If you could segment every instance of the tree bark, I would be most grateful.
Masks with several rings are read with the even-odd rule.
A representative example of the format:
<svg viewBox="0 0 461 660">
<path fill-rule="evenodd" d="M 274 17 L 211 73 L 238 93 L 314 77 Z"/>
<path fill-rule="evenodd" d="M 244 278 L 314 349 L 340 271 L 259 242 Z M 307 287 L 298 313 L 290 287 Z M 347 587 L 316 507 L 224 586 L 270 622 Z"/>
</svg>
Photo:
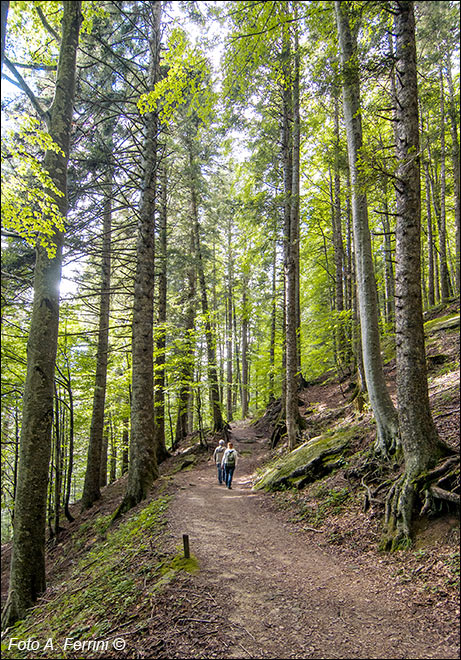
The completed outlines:
<svg viewBox="0 0 461 660">
<path fill-rule="evenodd" d="M 356 38 L 352 33 L 345 2 L 336 0 L 335 6 L 343 76 L 343 100 L 347 139 L 352 196 L 352 211 L 357 287 L 362 343 L 363 363 L 369 397 L 377 425 L 376 451 L 386 456 L 394 452 L 398 446 L 398 417 L 386 386 L 381 355 L 378 318 L 378 306 L 376 284 L 374 274 L 364 177 L 361 171 L 362 131 L 360 100 L 360 82 Z"/>
<path fill-rule="evenodd" d="M 132 393 L 130 455 L 127 490 L 124 499 L 115 514 L 114 518 L 133 507 L 145 498 L 152 484 L 158 476 L 154 430 L 153 361 L 153 333 L 155 258 L 155 225 L 154 218 L 156 202 L 156 191 L 158 160 L 158 116 L 156 111 L 146 114 L 146 132 L 144 146 L 144 175 L 141 206 L 138 220 L 136 253 L 137 257 L 134 291 L 134 300 L 132 326 Z M 162 6 L 161 1 L 149 2 L 150 37 L 149 42 L 150 57 L 148 77 L 148 88 L 152 90 L 159 78 L 161 12 Z"/>
<path fill-rule="evenodd" d="M 222 416 L 219 387 L 217 372 L 216 349 L 216 340 L 210 316 L 210 311 L 209 307 L 201 247 L 197 197 L 194 178 L 194 159 L 192 145 L 189 140 L 188 146 L 190 171 L 191 179 L 190 183 L 191 201 L 192 224 L 197 267 L 201 298 L 202 310 L 204 316 L 207 350 L 208 374 L 210 393 L 210 401 L 213 418 L 213 430 L 217 432 L 224 428 L 224 421 Z"/>
<path fill-rule="evenodd" d="M 447 255 L 446 220 L 446 166 L 445 143 L 445 111 L 444 90 L 442 70 L 440 66 L 439 76 L 440 78 L 440 112 L 441 116 L 440 123 L 440 142 L 441 154 L 440 177 L 440 205 L 439 228 L 439 244 L 440 274 L 441 299 L 444 303 L 449 299 L 450 293 L 450 288 Z"/>
<path fill-rule="evenodd" d="M 158 240 L 159 247 L 157 257 L 159 262 L 158 273 L 158 309 L 156 335 L 156 352 L 154 378 L 155 433 L 155 442 L 158 464 L 162 462 L 170 455 L 166 449 L 165 432 L 165 394 L 166 372 L 165 368 L 167 305 L 167 175 L 166 166 L 164 166 L 161 177 L 161 196 L 159 217 Z"/>
<path fill-rule="evenodd" d="M 187 269 L 187 299 L 185 304 L 186 310 L 185 318 L 186 324 L 184 335 L 184 341 L 185 345 L 183 354 L 180 385 L 178 399 L 178 405 L 176 427 L 173 448 L 177 448 L 181 442 L 188 434 L 188 425 L 189 413 L 194 411 L 191 404 L 192 394 L 192 386 L 194 371 L 194 354 L 195 342 L 194 338 L 195 322 L 196 271 L 195 266 L 192 260 L 194 252 L 194 233 L 191 229 L 191 253 L 189 256 L 190 262 Z"/>
<path fill-rule="evenodd" d="M 100 488 L 100 481 L 101 451 L 103 440 L 107 373 L 109 342 L 109 333 L 111 286 L 111 242 L 112 220 L 112 188 L 113 166 L 109 161 L 106 173 L 105 197 L 103 213 L 103 233 L 102 240 L 100 304 L 95 382 L 93 398 L 93 407 L 85 478 L 81 504 L 83 510 L 90 508 L 101 497 Z M 112 147 L 107 155 L 112 159 Z"/>
<path fill-rule="evenodd" d="M 242 419 L 246 419 L 248 416 L 249 396 L 248 353 L 248 306 L 247 287 L 248 283 L 246 274 L 243 275 L 242 313 L 241 336 L 241 343 L 242 347 L 241 352 L 241 397 Z"/>
<path fill-rule="evenodd" d="M 2 617 L 4 625 L 9 626 L 22 617 L 45 588 L 45 551 L 46 503 L 52 427 L 54 379 L 57 346 L 59 315 L 59 290 L 61 271 L 63 235 L 57 231 L 52 240 L 56 247 L 55 257 L 50 258 L 42 245 L 37 248 L 34 284 L 34 297 L 27 352 L 27 373 L 24 394 L 20 456 L 14 522 L 14 536 L 8 601 Z M 58 153 L 50 150 L 45 154 L 44 165 L 62 196 L 55 200 L 63 217 L 67 215 L 67 174 L 75 81 L 76 57 L 81 17 L 81 1 L 63 2 L 62 36 L 53 103 L 47 113 L 48 129 L 52 139 L 62 150 Z"/>
<path fill-rule="evenodd" d="M 226 323 L 227 334 L 226 339 L 227 393 L 226 401 L 227 417 L 228 422 L 232 421 L 233 417 L 233 277 L 234 279 L 233 268 L 232 237 L 232 223 L 229 218 L 228 227 L 228 251 L 227 258 L 228 262 L 227 283 L 227 297 L 226 302 L 227 306 Z"/>
<path fill-rule="evenodd" d="M 431 198 L 431 191 L 429 170 L 429 166 L 426 160 L 424 164 L 425 176 L 426 200 L 427 226 L 428 261 L 428 303 L 429 307 L 433 307 L 435 304 L 435 289 L 434 282 L 435 284 L 434 263 L 434 249 L 432 225 Z"/>
<path fill-rule="evenodd" d="M 396 104 L 397 134 L 396 153 L 398 164 L 396 187 L 397 218 L 396 231 L 396 337 L 397 359 L 397 390 L 400 432 L 405 461 L 405 473 L 394 489 L 387 513 L 387 520 L 394 548 L 402 538 L 409 538 L 415 490 L 415 480 L 423 471 L 427 470 L 440 455 L 440 449 L 437 432 L 431 416 L 428 393 L 422 307 L 420 245 L 421 218 L 420 179 L 420 160 L 415 31 L 413 1 L 394 2 L 395 19 L 394 30 L 396 37 Z"/>
<path fill-rule="evenodd" d="M 454 211 L 455 215 L 455 239 L 456 243 L 455 260 L 455 281 L 456 291 L 459 295 L 460 289 L 460 195 L 460 153 L 458 133 L 458 119 L 459 115 L 456 108 L 450 61 L 446 66 L 446 71 L 449 94 L 449 104 L 450 128 L 452 140 L 452 159 L 453 165 L 454 187 L 455 207 Z"/>
</svg>

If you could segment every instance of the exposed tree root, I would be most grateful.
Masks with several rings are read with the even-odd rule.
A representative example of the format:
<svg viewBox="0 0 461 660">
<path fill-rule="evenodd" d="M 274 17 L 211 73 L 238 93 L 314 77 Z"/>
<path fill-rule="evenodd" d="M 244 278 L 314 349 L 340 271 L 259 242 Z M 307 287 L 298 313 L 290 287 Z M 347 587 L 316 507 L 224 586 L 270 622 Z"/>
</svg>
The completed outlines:
<svg viewBox="0 0 461 660">
<path fill-rule="evenodd" d="M 414 471 L 405 471 L 395 482 L 390 489 L 386 499 L 385 510 L 385 518 L 386 532 L 381 544 L 381 548 L 387 550 L 394 550 L 409 546 L 411 542 L 411 528 L 414 506 L 418 501 L 423 504 L 419 515 L 437 515 L 443 510 L 443 506 L 459 511 L 460 501 L 460 471 L 459 454 L 445 458 L 431 471 L 424 473 Z"/>
</svg>

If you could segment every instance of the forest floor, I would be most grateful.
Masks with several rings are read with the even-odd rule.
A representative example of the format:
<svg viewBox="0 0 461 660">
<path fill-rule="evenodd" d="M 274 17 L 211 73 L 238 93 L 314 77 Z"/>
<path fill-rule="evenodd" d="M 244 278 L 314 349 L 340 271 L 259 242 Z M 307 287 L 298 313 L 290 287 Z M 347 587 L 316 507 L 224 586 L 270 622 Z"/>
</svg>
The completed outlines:
<svg viewBox="0 0 461 660">
<path fill-rule="evenodd" d="M 120 588 L 120 599 L 102 610 L 94 586 L 99 580 L 95 549 L 109 544 L 110 531 L 96 532 L 98 520 L 107 520 L 124 493 L 125 478 L 104 489 L 102 501 L 90 511 L 82 514 L 64 530 L 59 544 L 50 550 L 48 560 L 49 586 L 42 603 L 20 629 L 8 632 L 1 644 L 7 658 L 57 657 L 76 658 L 390 658 L 459 659 L 459 517 L 447 512 L 435 519 L 418 519 L 413 548 L 387 554 L 378 550 L 382 524 L 382 501 L 377 497 L 366 512 L 362 504 L 366 488 L 360 468 L 360 446 L 370 442 L 373 432 L 369 412 L 359 412 L 345 399 L 344 388 L 333 380 L 324 379 L 307 387 L 302 394 L 307 418 L 315 432 L 337 421 L 362 425 L 363 432 L 350 464 L 299 492 L 266 493 L 252 489 L 259 468 L 284 450 L 270 448 L 265 423 L 239 422 L 231 424 L 231 437 L 240 455 L 231 491 L 219 483 L 211 456 L 215 443 L 204 451 L 195 446 L 168 459 L 161 467 L 162 476 L 153 487 L 150 501 L 142 503 L 131 514 L 140 518 L 156 498 L 168 497 L 163 530 L 158 536 L 137 522 L 136 543 L 126 541 L 108 572 L 101 599 L 108 601 L 108 589 Z M 429 383 L 433 415 L 442 438 L 459 447 L 459 342 L 457 331 L 438 335 L 431 344 L 435 360 Z M 189 535 L 191 562 L 169 561 L 180 570 L 159 571 L 166 557 L 181 556 L 183 534 Z M 39 651 L 7 651 L 12 635 L 40 640 Z M 75 640 L 108 640 L 109 647 L 68 647 L 63 654 L 65 630 Z M 122 590 L 121 566 L 135 578 L 135 592 Z M 64 591 L 82 599 L 72 610 L 64 611 Z M 6 589 L 8 575 L 3 562 L 2 597 Z M 61 629 L 51 618 L 62 608 Z M 87 612 L 79 624 L 76 607 Z M 9 546 L 2 547 L 2 559 L 8 560 Z M 388 469 L 392 478 L 400 468 L 396 464 Z M 393 364 L 386 365 L 390 382 L 393 377 Z M 44 649 L 46 639 L 54 640 L 53 648 Z M 366 473 L 367 485 L 373 484 L 373 475 Z M 188 464 L 183 459 L 193 456 L 195 462 Z"/>
</svg>

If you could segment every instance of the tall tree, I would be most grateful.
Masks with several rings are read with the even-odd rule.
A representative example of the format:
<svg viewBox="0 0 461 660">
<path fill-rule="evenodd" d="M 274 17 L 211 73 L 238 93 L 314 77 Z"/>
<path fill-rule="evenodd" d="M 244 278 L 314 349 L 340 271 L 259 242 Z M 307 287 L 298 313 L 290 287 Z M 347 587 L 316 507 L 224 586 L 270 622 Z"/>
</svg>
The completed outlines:
<svg viewBox="0 0 461 660">
<path fill-rule="evenodd" d="M 25 612 L 45 589 L 45 529 L 46 501 L 51 438 L 55 365 L 57 348 L 62 251 L 64 235 L 58 230 L 51 239 L 55 247 L 55 256 L 50 258 L 45 248 L 39 244 L 36 253 L 33 308 L 28 340 L 27 373 L 24 393 L 23 416 L 14 523 L 14 540 L 11 567 L 9 594 L 3 617 L 4 624 L 10 625 L 24 616 Z M 50 135 L 59 150 L 48 150 L 45 156 L 44 165 L 57 189 L 56 203 L 63 217 L 67 214 L 67 175 L 75 82 L 76 60 L 81 18 L 81 1 L 63 2 L 62 33 L 53 102 L 44 115 Z"/>
<path fill-rule="evenodd" d="M 154 381 L 155 389 L 154 393 L 155 413 L 155 443 L 158 463 L 162 462 L 170 455 L 166 449 L 165 434 L 165 416 L 166 412 L 165 399 L 166 371 L 165 358 L 166 346 L 167 298 L 167 217 L 168 213 L 167 204 L 167 170 L 164 163 L 160 178 L 160 193 L 158 239 L 158 249 L 156 255 L 159 263 L 157 271 L 158 287 L 158 308 L 156 330 L 156 347 Z"/>
<path fill-rule="evenodd" d="M 204 317 L 207 352 L 209 386 L 210 390 L 210 402 L 213 418 L 213 429 L 218 432 L 223 430 L 225 423 L 222 415 L 216 356 L 216 340 L 210 313 L 202 251 L 200 232 L 199 212 L 197 194 L 197 168 L 192 141 L 189 135 L 187 139 L 187 145 L 189 161 L 191 208 L 192 231 L 194 246 L 202 309 Z"/>
<path fill-rule="evenodd" d="M 103 222 L 102 252 L 101 257 L 101 284 L 97 354 L 96 363 L 95 385 L 93 397 L 93 408 L 89 440 L 87 464 L 82 499 L 82 509 L 90 508 L 100 497 L 100 479 L 101 451 L 103 440 L 107 373 L 109 341 L 110 300 L 111 270 L 111 247 L 113 176 L 112 149 L 113 143 L 111 133 L 108 137 L 108 159 L 105 176 Z M 109 133 L 113 132 L 110 126 Z"/>
<path fill-rule="evenodd" d="M 348 3 L 336 0 L 335 6 L 343 79 L 343 102 L 346 127 L 348 155 L 352 194 L 352 213 L 357 284 L 363 360 L 367 388 L 377 427 L 376 450 L 385 455 L 392 453 L 398 445 L 398 417 L 386 386 L 381 355 L 378 315 L 378 306 L 368 216 L 367 200 L 364 175 L 361 167 L 363 143 L 360 92 L 360 71 L 357 48 L 358 23 L 351 27 L 351 18 Z"/>
<path fill-rule="evenodd" d="M 155 215 L 158 160 L 158 112 L 155 110 L 145 113 L 145 130 L 142 197 L 138 220 L 133 314 L 132 323 L 132 392 L 130 458 L 127 491 L 116 515 L 128 510 L 145 498 L 150 487 L 158 475 L 154 428 L 153 363 L 154 344 L 153 337 L 155 255 Z M 148 89 L 153 89 L 159 80 L 162 2 L 158 1 L 150 1 L 146 8 L 146 21 L 150 28 L 149 53 Z"/>
<path fill-rule="evenodd" d="M 387 517 L 394 546 L 403 538 L 410 537 L 411 523 L 416 481 L 423 472 L 428 470 L 440 456 L 443 449 L 431 416 L 428 393 L 422 308 L 420 245 L 421 227 L 420 155 L 414 7 L 411 1 L 393 2 L 393 9 L 395 13 L 394 30 L 396 38 L 396 102 L 397 136 L 396 151 L 398 166 L 395 186 L 397 207 L 396 242 L 396 328 L 398 409 L 401 439 L 405 460 L 405 472 L 392 490 Z"/>
</svg>

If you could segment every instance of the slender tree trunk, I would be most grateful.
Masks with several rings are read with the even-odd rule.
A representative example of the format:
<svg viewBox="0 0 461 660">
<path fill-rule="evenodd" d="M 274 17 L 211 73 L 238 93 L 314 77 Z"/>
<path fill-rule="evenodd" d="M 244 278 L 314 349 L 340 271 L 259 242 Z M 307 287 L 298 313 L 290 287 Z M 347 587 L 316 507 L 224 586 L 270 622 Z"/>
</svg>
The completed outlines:
<svg viewBox="0 0 461 660">
<path fill-rule="evenodd" d="M 122 455 L 121 474 L 123 475 L 128 472 L 129 460 L 129 417 L 124 417 L 122 421 L 123 426 L 122 437 Z"/>
<path fill-rule="evenodd" d="M 334 186 L 333 213 L 332 217 L 333 223 L 333 240 L 335 271 L 335 309 L 340 315 L 344 310 L 344 279 L 343 275 L 344 265 L 344 250 L 342 234 L 341 207 L 341 196 L 340 173 L 339 163 L 340 151 L 339 114 L 339 101 L 335 93 L 334 104 L 334 115 L 335 137 L 334 148 L 335 152 L 334 175 Z M 339 362 L 342 366 L 344 362 L 346 352 L 344 326 L 341 318 L 337 322 L 336 340 Z"/>
<path fill-rule="evenodd" d="M 290 62 L 291 56 L 291 48 L 288 35 L 284 35 L 284 47 L 282 55 L 283 90 L 282 94 L 283 102 L 282 153 L 284 184 L 284 261 L 285 283 L 285 322 L 284 326 L 285 346 L 285 391 L 284 411 L 289 447 L 295 447 L 297 433 L 298 401 L 298 384 L 296 376 L 298 364 L 297 345 L 297 309 L 296 286 L 296 249 L 299 200 L 299 126 L 294 120 L 294 101 L 292 67 Z"/>
<path fill-rule="evenodd" d="M 233 277 L 234 279 L 233 268 L 232 237 L 232 223 L 229 218 L 228 229 L 228 272 L 227 276 L 228 280 L 227 285 L 227 344 L 226 356 L 227 362 L 227 396 L 226 400 L 227 404 L 227 419 L 229 423 L 233 418 Z"/>
<path fill-rule="evenodd" d="M 55 429 L 54 474 L 54 515 L 53 530 L 55 538 L 59 537 L 60 521 L 60 505 L 61 495 L 62 473 L 62 415 L 62 409 L 60 401 L 59 391 L 55 384 L 55 402 L 54 425 Z"/>
<path fill-rule="evenodd" d="M 385 180 L 383 190 L 384 208 L 384 212 L 382 216 L 382 223 L 384 238 L 385 272 L 385 312 L 386 322 L 390 324 L 393 323 L 395 314 L 395 285 L 393 261 L 393 254 L 389 216 L 388 199 L 387 182 Z"/>
<path fill-rule="evenodd" d="M 72 386 L 69 364 L 67 362 L 67 370 L 66 385 L 69 401 L 69 439 L 68 460 L 66 480 L 66 485 L 64 507 L 65 517 L 71 522 L 73 522 L 75 518 L 71 515 L 69 507 L 71 492 L 74 458 L 74 408 Z"/>
<path fill-rule="evenodd" d="M 222 416 L 218 378 L 217 373 L 216 350 L 216 340 L 210 316 L 201 247 L 197 197 L 194 181 L 192 177 L 191 182 L 191 203 L 192 221 L 194 236 L 194 242 L 201 297 L 202 309 L 205 321 L 205 330 L 207 349 L 208 369 L 208 373 L 210 392 L 210 401 L 213 417 L 213 428 L 215 432 L 223 429 L 225 424 Z M 192 146 L 189 142 L 189 162 L 191 173 L 191 177 L 194 170 L 194 162 Z"/>
<path fill-rule="evenodd" d="M 141 207 L 139 215 L 136 252 L 137 258 L 134 292 L 134 300 L 132 326 L 132 394 L 130 456 L 127 491 L 119 508 L 115 513 L 114 518 L 128 510 L 145 498 L 152 484 L 158 475 L 154 430 L 153 363 L 153 334 L 155 258 L 155 226 L 154 221 L 156 201 L 156 191 L 158 160 L 158 112 L 151 112 L 146 114 L 146 133 L 144 147 L 144 176 Z M 150 38 L 149 42 L 150 56 L 148 79 L 148 88 L 152 90 L 159 78 L 161 12 L 162 2 L 149 2 Z"/>
<path fill-rule="evenodd" d="M 451 66 L 449 62 L 446 67 L 446 71 L 449 94 L 449 105 L 450 127 L 452 142 L 452 158 L 453 166 L 455 206 L 454 210 L 455 220 L 455 237 L 456 242 L 455 263 L 455 280 L 456 292 L 460 294 L 460 153 L 458 133 L 458 119 L 459 115 L 456 108 L 452 77 L 451 72 Z"/>
<path fill-rule="evenodd" d="M 274 232 L 273 247 L 272 270 L 272 298 L 271 315 L 270 338 L 270 360 L 269 383 L 269 404 L 275 400 L 275 351 L 276 329 L 277 301 L 277 255 L 276 226 Z"/>
<path fill-rule="evenodd" d="M 15 506 L 14 533 L 9 594 L 2 619 L 5 627 L 20 619 L 45 589 L 45 549 L 46 503 L 52 427 L 54 374 L 57 348 L 59 305 L 63 235 L 57 231 L 53 238 L 56 248 L 55 256 L 50 259 L 44 247 L 37 248 L 34 284 L 34 298 L 28 342 L 27 373 L 24 393 L 18 485 Z M 60 152 L 48 151 L 45 156 L 44 165 L 62 196 L 55 199 L 61 213 L 65 218 L 67 211 L 67 173 L 75 81 L 76 57 L 81 16 L 81 1 L 63 2 L 62 35 L 54 98 L 48 113 L 48 128 L 52 139 L 60 148 Z"/>
<path fill-rule="evenodd" d="M 100 304 L 95 383 L 93 398 L 93 407 L 85 478 L 81 504 L 83 510 L 89 508 L 101 497 L 100 489 L 101 481 L 100 477 L 101 455 L 103 439 L 108 356 L 109 346 L 109 333 L 111 288 L 111 242 L 112 220 L 112 190 L 113 166 L 109 162 L 106 174 L 104 207 L 103 214 L 103 226 L 101 272 L 101 281 Z M 112 160 L 112 148 L 108 155 Z"/>
<path fill-rule="evenodd" d="M 187 272 L 187 290 L 186 313 L 185 317 L 186 323 L 184 335 L 185 348 L 183 354 L 180 386 L 178 400 L 178 405 L 175 438 L 173 444 L 173 448 L 177 448 L 188 434 L 188 421 L 191 416 L 192 402 L 192 385 L 194 370 L 195 338 L 194 340 L 195 322 L 196 273 L 194 265 L 191 261 L 188 267 Z M 194 252 L 194 232 L 191 230 L 191 259 Z"/>
<path fill-rule="evenodd" d="M 446 302 L 450 295 L 450 290 L 448 266 L 447 255 L 446 220 L 446 166 L 445 143 L 445 108 L 443 78 L 441 67 L 440 70 L 440 112 L 441 116 L 440 127 L 441 167 L 440 172 L 440 206 L 439 229 L 439 245 L 441 297 L 442 302 Z"/>
<path fill-rule="evenodd" d="M 158 273 L 158 303 L 156 351 L 154 378 L 155 429 L 155 444 L 157 452 L 157 463 L 161 463 L 169 456 L 165 441 L 165 380 L 166 376 L 165 367 L 166 335 L 167 305 L 167 176 L 166 167 L 164 167 L 161 178 L 161 198 L 159 218 L 159 248 L 157 256 L 159 262 Z"/>
<path fill-rule="evenodd" d="M 395 14 L 394 31 L 396 35 L 396 86 L 397 132 L 396 154 L 398 162 L 396 189 L 397 213 L 396 238 L 396 313 L 397 389 L 400 431 L 405 460 L 405 473 L 391 492 L 386 516 L 394 548 L 402 538 L 409 537 L 415 491 L 415 480 L 440 457 L 440 444 L 429 406 L 424 338 L 421 286 L 420 239 L 421 232 L 420 157 L 418 120 L 418 97 L 416 63 L 415 27 L 413 2 L 401 1 L 393 3 Z"/>
<path fill-rule="evenodd" d="M 384 455 L 388 455 L 396 450 L 398 443 L 398 417 L 385 383 L 380 345 L 376 283 L 374 275 L 365 187 L 360 167 L 362 144 L 362 129 L 360 103 L 360 80 L 357 59 L 357 48 L 356 39 L 352 34 L 346 7 L 347 3 L 336 0 L 335 5 L 343 75 L 343 97 L 348 149 L 348 153 L 352 193 L 352 211 L 355 255 L 363 360 L 367 388 L 377 426 L 377 439 L 374 448 Z"/>
<path fill-rule="evenodd" d="M 431 191 L 429 170 L 429 166 L 426 160 L 424 164 L 425 174 L 426 202 L 427 224 L 428 265 L 428 303 L 429 307 L 433 307 L 435 304 L 435 289 L 434 284 L 435 280 L 434 267 L 434 248 L 432 226 L 431 197 Z"/>
<path fill-rule="evenodd" d="M 110 422 L 108 418 L 104 425 L 102 441 L 101 450 L 99 472 L 99 484 L 100 488 L 107 486 L 107 472 L 108 450 L 109 444 L 110 426 Z"/>
<path fill-rule="evenodd" d="M 110 447 L 110 464 L 109 479 L 109 483 L 113 483 L 116 479 L 116 473 L 117 451 L 117 447 L 115 435 L 113 426 L 111 421 Z"/>
<path fill-rule="evenodd" d="M 3 63 L 5 47 L 6 30 L 8 13 L 9 7 L 9 0 L 1 0 L 1 71 L 3 68 Z"/>
<path fill-rule="evenodd" d="M 245 419 L 248 417 L 249 396 L 249 379 L 248 356 L 248 308 L 247 285 L 248 283 L 246 273 L 243 277 L 242 310 L 241 341 L 242 348 L 241 351 L 241 396 L 242 418 Z"/>
</svg>

